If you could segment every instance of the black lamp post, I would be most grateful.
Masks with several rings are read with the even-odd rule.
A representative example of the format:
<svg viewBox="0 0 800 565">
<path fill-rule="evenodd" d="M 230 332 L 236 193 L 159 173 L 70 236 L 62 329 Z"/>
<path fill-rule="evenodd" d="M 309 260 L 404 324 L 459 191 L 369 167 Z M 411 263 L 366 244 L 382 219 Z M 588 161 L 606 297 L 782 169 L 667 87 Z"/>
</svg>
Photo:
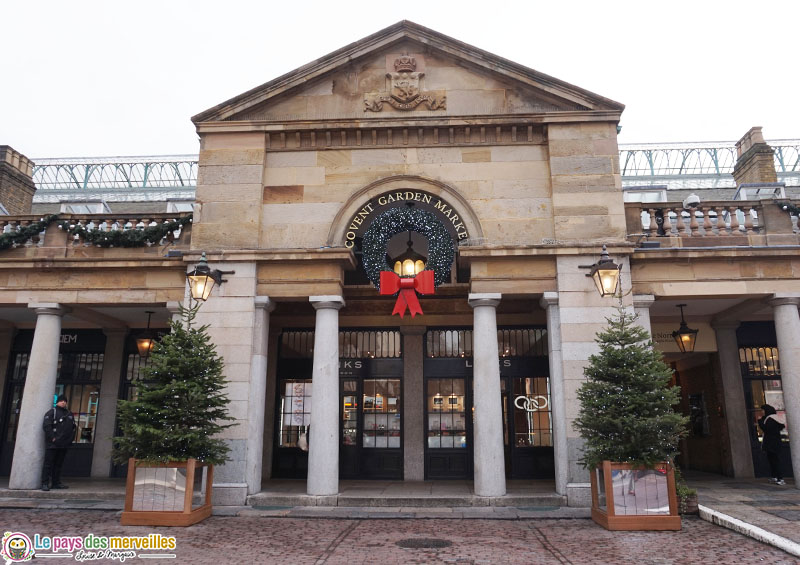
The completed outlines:
<svg viewBox="0 0 800 565">
<path fill-rule="evenodd" d="M 699 330 L 695 329 L 690 329 L 687 325 L 684 318 L 683 309 L 687 304 L 680 304 L 676 306 L 679 307 L 681 311 L 681 321 L 679 329 L 673 332 L 672 335 L 682 353 L 690 353 L 694 351 L 696 343 L 696 338 Z"/>
<path fill-rule="evenodd" d="M 147 358 L 153 349 L 155 344 L 155 336 L 150 330 L 150 322 L 153 311 L 145 311 L 148 315 L 147 328 L 144 334 L 140 337 L 136 339 L 136 343 L 139 355 L 143 358 Z"/>
</svg>

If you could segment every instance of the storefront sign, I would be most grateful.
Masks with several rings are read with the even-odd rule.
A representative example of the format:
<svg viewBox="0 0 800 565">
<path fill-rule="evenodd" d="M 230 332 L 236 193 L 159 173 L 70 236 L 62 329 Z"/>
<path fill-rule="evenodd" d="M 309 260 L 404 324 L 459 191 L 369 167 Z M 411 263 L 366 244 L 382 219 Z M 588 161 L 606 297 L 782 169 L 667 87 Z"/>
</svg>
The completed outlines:
<svg viewBox="0 0 800 565">
<path fill-rule="evenodd" d="M 527 411 L 528 412 L 534 412 L 541 409 L 546 409 L 548 405 L 548 400 L 545 396 L 539 395 L 531 397 L 524 395 L 515 397 L 514 404 L 518 409 Z"/>
<path fill-rule="evenodd" d="M 398 190 L 378 196 L 368 202 L 352 216 L 345 234 L 345 247 L 353 248 L 356 238 L 362 237 L 372 220 L 387 208 L 393 207 L 400 203 L 414 202 L 419 204 L 420 208 L 432 212 L 455 234 L 458 241 L 469 238 L 469 232 L 461 217 L 448 202 L 438 196 L 423 191 L 413 190 Z"/>
</svg>

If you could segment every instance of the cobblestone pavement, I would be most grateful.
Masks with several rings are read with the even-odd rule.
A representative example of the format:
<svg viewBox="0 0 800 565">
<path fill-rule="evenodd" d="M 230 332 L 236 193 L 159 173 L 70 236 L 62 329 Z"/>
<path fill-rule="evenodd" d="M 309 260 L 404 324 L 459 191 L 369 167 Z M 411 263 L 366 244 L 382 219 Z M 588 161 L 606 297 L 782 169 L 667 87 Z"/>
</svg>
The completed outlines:
<svg viewBox="0 0 800 565">
<path fill-rule="evenodd" d="M 86 535 L 105 536 L 115 535 L 144 536 L 153 533 L 177 537 L 176 559 L 146 559 L 145 563 L 223 564 L 227 563 L 324 564 L 462 563 L 469 564 L 643 564 L 647 565 L 690 564 L 798 564 L 797 559 L 779 550 L 695 518 L 684 518 L 681 532 L 608 532 L 586 519 L 451 520 L 321 519 L 267 518 L 258 516 L 212 517 L 190 528 L 122 527 L 117 512 L 28 509 L 2 509 L 0 513 L 0 531 L 20 531 L 31 536 Z M 104 560 L 87 563 L 110 563 L 115 561 Z M 59 564 L 73 561 L 59 558 Z"/>
</svg>

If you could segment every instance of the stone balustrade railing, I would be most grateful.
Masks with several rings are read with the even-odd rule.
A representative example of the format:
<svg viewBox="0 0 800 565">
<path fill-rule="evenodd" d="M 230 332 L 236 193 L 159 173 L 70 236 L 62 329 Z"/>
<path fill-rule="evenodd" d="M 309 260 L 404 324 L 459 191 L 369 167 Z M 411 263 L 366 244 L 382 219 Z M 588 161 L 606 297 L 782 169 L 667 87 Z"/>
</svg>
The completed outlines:
<svg viewBox="0 0 800 565">
<path fill-rule="evenodd" d="M 798 234 L 797 218 L 791 215 L 771 200 L 754 200 L 750 201 L 703 201 L 693 208 L 685 208 L 681 202 L 634 202 L 625 204 L 628 236 L 645 235 L 652 237 L 703 238 L 721 238 L 757 236 L 775 236 L 779 235 L 794 236 Z"/>
<path fill-rule="evenodd" d="M 19 233 L 23 238 L 16 238 L 9 248 L 34 248 L 121 247 L 131 248 L 170 244 L 188 246 L 190 241 L 191 223 L 166 231 L 162 234 L 156 229 L 152 229 L 146 233 L 155 235 L 151 240 L 137 244 L 133 240 L 142 237 L 116 237 L 116 246 L 102 239 L 111 232 L 127 232 L 136 231 L 143 235 L 148 228 L 157 228 L 188 217 L 190 213 L 156 213 L 152 214 L 59 214 L 56 219 L 45 226 L 39 224 L 48 218 L 39 215 L 9 216 L 0 216 L 0 237 Z M 23 237 L 26 231 L 31 232 L 28 237 Z M 0 257 L 7 251 L 0 250 Z"/>
</svg>

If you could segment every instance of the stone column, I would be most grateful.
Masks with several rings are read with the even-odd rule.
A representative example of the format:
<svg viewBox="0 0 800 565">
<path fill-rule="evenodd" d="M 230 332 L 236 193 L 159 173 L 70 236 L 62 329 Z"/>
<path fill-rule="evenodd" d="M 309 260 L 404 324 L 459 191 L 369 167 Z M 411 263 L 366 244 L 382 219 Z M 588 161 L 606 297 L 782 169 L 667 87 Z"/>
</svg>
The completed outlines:
<svg viewBox="0 0 800 565">
<path fill-rule="evenodd" d="M 633 304 L 635 313 L 637 317 L 637 324 L 647 331 L 652 336 L 651 321 L 649 311 L 655 299 L 654 295 L 633 295 Z"/>
<path fill-rule="evenodd" d="M 269 313 L 275 309 L 275 303 L 265 296 L 256 296 L 255 301 L 255 309 L 253 333 L 253 349 L 250 365 L 250 378 L 248 404 L 247 441 L 246 450 L 245 475 L 249 494 L 259 493 L 261 488 L 264 423 L 268 352 L 269 322 Z"/>
<path fill-rule="evenodd" d="M 423 362 L 423 337 L 426 330 L 426 326 L 401 326 L 400 330 L 403 336 L 403 360 L 404 364 L 403 383 L 403 433 L 404 481 L 424 481 L 424 459 L 425 433 L 424 424 L 425 420 L 423 399 L 424 395 Z"/>
<path fill-rule="evenodd" d="M 53 396 L 56 385 L 62 316 L 65 310 L 55 303 L 28 304 L 37 313 L 37 319 L 17 430 L 14 454 L 9 482 L 9 489 L 38 489 L 41 485 L 41 475 L 44 456 L 44 433 L 42 427 L 44 413 L 53 406 Z"/>
<path fill-rule="evenodd" d="M 777 297 L 770 302 L 773 307 L 775 327 L 780 360 L 782 386 L 787 420 L 786 424 L 789 434 L 793 474 L 795 478 L 795 488 L 800 489 L 800 316 L 798 312 L 800 297 Z"/>
<path fill-rule="evenodd" d="M 339 385 L 338 310 L 346 304 L 342 296 L 311 296 L 310 301 L 316 310 L 312 384 L 312 399 L 307 488 L 307 494 L 321 496 L 338 494 L 339 458 Z"/>
<path fill-rule="evenodd" d="M 104 332 L 106 336 L 106 341 L 95 430 L 91 472 L 91 477 L 109 477 L 112 468 L 111 461 L 113 443 L 112 439 L 115 432 L 115 419 L 121 369 L 124 360 L 125 342 L 127 330 L 106 329 Z"/>
<path fill-rule="evenodd" d="M 548 354 L 550 373 L 549 377 L 550 387 L 551 416 L 553 425 L 553 438 L 556 492 L 561 495 L 566 495 L 566 487 L 569 480 L 568 465 L 567 422 L 565 401 L 561 344 L 561 327 L 557 292 L 545 292 L 539 303 L 546 310 L 547 318 Z"/>
<path fill-rule="evenodd" d="M 720 368 L 723 386 L 723 395 L 725 407 L 725 413 L 733 472 L 734 477 L 741 478 L 753 477 L 754 473 L 749 426 L 745 403 L 736 332 L 740 322 L 711 322 L 715 331 L 720 363 Z"/>
<path fill-rule="evenodd" d="M 500 293 L 470 293 L 468 299 L 474 313 L 473 344 L 474 356 L 473 384 L 475 420 L 474 425 L 474 489 L 476 495 L 497 497 L 506 495 L 505 467 L 503 433 L 503 417 L 497 337 L 496 308 L 502 298 Z"/>
</svg>

